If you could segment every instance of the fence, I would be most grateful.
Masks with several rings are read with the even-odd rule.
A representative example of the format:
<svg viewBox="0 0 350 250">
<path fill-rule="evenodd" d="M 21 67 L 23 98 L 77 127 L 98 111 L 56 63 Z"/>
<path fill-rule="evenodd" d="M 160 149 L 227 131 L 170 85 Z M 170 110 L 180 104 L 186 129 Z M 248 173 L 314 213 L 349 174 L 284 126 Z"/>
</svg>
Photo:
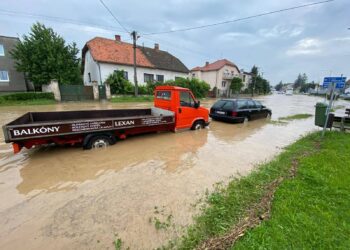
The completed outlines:
<svg viewBox="0 0 350 250">
<path fill-rule="evenodd" d="M 93 86 L 75 85 L 60 85 L 59 88 L 61 96 L 61 100 L 64 101 L 78 101 L 93 100 L 94 98 L 93 90 Z"/>
</svg>

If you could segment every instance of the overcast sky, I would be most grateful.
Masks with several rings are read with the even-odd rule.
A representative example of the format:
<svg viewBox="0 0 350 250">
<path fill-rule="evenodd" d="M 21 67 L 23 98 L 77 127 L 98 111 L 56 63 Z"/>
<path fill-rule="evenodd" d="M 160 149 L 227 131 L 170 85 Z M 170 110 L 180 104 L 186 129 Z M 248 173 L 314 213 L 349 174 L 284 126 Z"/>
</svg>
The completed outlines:
<svg viewBox="0 0 350 250">
<path fill-rule="evenodd" d="M 339 0 L 321 5 L 306 8 L 208 28 L 176 33 L 148 36 L 142 35 L 152 32 L 158 32 L 207 24 L 239 18 L 261 13 L 318 1 L 318 0 L 213 0 L 154 0 L 144 1 L 130 0 L 126 1 L 116 0 L 103 0 L 128 30 L 135 30 L 142 34 L 137 43 L 152 47 L 155 42 L 159 43 L 162 50 L 168 51 L 183 61 L 189 69 L 204 65 L 206 61 L 212 62 L 218 59 L 226 58 L 248 71 L 254 64 L 258 66 L 273 86 L 280 81 L 287 82 L 293 82 L 299 73 L 306 73 L 310 80 L 320 81 L 323 77 L 331 73 L 333 76 L 343 74 L 350 77 L 350 13 L 350 0 Z M 116 34 L 120 34 L 123 40 L 130 41 L 130 37 L 115 21 L 98 0 L 62 0 L 58 1 L 40 0 L 1 0 L 0 17 L 0 34 L 10 36 L 21 36 L 28 33 L 33 22 L 39 21 L 52 28 L 69 42 L 75 41 L 81 50 L 85 42 L 96 36 L 111 38 Z M 4 15 L 4 10 L 75 20 L 70 22 L 88 23 L 88 25 L 80 25 L 69 23 L 58 22 L 48 18 L 37 18 L 25 17 L 21 14 Z"/>
</svg>

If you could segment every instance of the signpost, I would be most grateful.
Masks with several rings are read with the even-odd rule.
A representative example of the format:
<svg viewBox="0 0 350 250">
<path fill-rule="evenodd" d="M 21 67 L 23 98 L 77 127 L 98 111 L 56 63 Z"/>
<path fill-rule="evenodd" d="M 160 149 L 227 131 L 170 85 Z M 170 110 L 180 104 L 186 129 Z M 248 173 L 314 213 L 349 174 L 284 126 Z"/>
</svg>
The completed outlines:
<svg viewBox="0 0 350 250">
<path fill-rule="evenodd" d="M 330 111 L 332 107 L 335 95 L 335 90 L 338 89 L 342 89 L 345 87 L 346 77 L 342 77 L 344 76 L 342 74 L 341 77 L 325 77 L 323 83 L 323 87 L 325 88 L 329 88 L 330 85 L 331 87 L 331 95 L 330 99 L 329 104 L 326 111 L 326 119 L 323 130 L 322 135 L 323 138 L 328 124 L 329 116 Z"/>
</svg>

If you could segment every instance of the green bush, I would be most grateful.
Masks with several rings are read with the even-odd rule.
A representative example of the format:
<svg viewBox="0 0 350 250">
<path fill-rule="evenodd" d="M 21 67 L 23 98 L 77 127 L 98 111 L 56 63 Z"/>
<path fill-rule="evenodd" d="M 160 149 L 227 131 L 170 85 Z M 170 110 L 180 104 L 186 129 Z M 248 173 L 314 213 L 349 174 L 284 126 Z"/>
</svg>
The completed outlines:
<svg viewBox="0 0 350 250">
<path fill-rule="evenodd" d="M 20 101 L 45 99 L 48 100 L 54 100 L 54 94 L 52 93 L 34 92 L 25 92 L 21 93 L 14 93 L 6 95 L 0 96 L 0 103 L 2 103 L 8 101 Z"/>
<path fill-rule="evenodd" d="M 181 77 L 177 78 L 176 77 L 175 81 L 167 81 L 163 84 L 161 85 L 168 85 L 181 87 L 188 88 L 190 89 L 196 98 L 202 98 L 206 97 L 210 89 L 210 85 L 204 81 L 200 80 L 196 78 L 188 79 L 190 78 L 179 78 Z"/>
<path fill-rule="evenodd" d="M 109 84 L 110 84 L 112 94 L 130 94 L 134 91 L 134 87 L 132 83 L 125 79 L 124 74 L 124 70 L 119 70 L 115 71 L 109 75 L 105 82 Z"/>
</svg>

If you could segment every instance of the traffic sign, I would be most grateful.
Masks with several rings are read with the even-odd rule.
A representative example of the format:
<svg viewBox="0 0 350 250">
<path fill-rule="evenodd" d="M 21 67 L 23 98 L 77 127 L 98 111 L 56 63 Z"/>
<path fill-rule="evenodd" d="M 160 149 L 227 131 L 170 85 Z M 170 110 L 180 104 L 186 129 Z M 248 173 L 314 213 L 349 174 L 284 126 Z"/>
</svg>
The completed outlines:
<svg viewBox="0 0 350 250">
<path fill-rule="evenodd" d="M 341 89 L 345 87 L 346 77 L 325 77 L 323 83 L 323 88 L 328 88 L 332 83 L 335 84 L 335 88 L 337 89 Z"/>
</svg>

